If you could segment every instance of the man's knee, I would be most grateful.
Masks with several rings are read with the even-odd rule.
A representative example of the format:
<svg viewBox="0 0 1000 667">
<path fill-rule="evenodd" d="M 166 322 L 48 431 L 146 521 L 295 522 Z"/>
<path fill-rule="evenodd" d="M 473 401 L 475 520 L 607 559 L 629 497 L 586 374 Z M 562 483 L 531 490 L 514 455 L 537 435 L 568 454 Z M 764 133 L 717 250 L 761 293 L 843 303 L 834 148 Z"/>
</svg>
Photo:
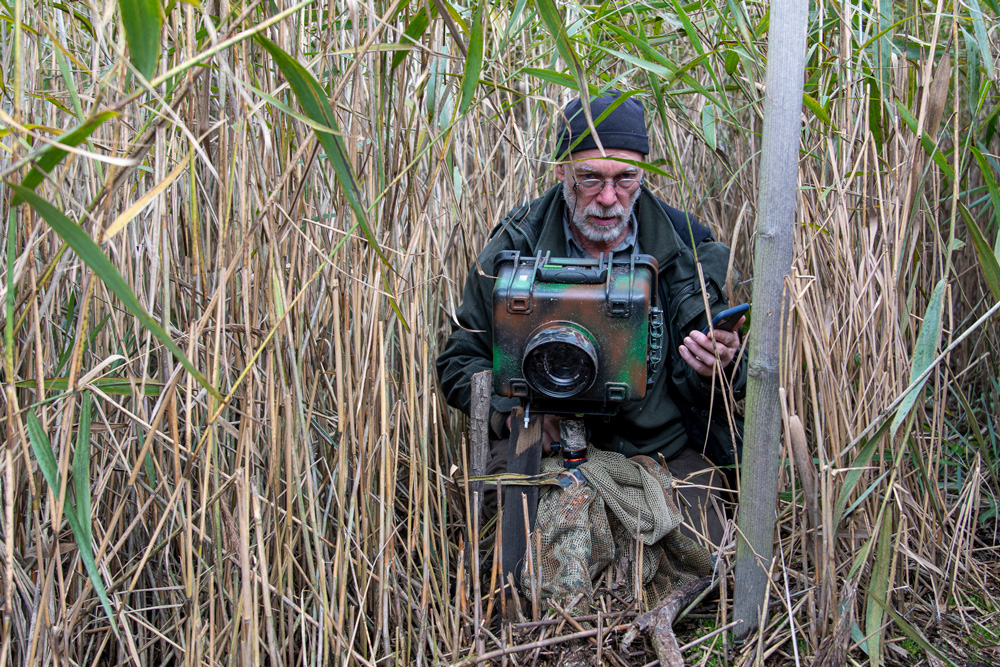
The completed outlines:
<svg viewBox="0 0 1000 667">
<path fill-rule="evenodd" d="M 726 520 L 722 497 L 720 491 L 725 485 L 724 476 L 694 450 L 687 448 L 667 463 L 680 499 L 681 510 L 685 517 L 685 522 L 681 527 L 682 533 L 697 540 L 699 534 L 710 540 L 716 547 L 720 545 L 724 537 Z"/>
</svg>

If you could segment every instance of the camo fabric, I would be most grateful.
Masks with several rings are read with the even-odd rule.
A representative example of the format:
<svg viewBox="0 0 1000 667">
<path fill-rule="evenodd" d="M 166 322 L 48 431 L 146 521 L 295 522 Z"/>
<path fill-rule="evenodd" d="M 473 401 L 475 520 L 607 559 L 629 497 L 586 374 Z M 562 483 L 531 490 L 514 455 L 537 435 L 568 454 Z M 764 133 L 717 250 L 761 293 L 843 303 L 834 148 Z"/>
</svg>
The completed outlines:
<svg viewBox="0 0 1000 667">
<path fill-rule="evenodd" d="M 582 594 L 589 599 L 593 593 L 592 580 L 606 567 L 613 562 L 615 555 L 614 542 L 610 538 L 612 532 L 604 505 L 596 488 L 589 483 L 572 483 L 566 488 L 561 487 L 542 490 L 536 517 L 536 529 L 541 535 L 541 559 L 534 553 L 534 562 L 540 564 L 542 596 L 563 599 L 567 595 Z M 521 585 L 530 590 L 528 566 L 526 562 Z"/>
<path fill-rule="evenodd" d="M 680 532 L 681 514 L 671 496 L 672 478 L 668 470 L 648 457 L 639 456 L 629 459 L 620 454 L 591 449 L 587 460 L 575 474 L 560 473 L 560 485 L 541 489 L 535 523 L 542 552 L 538 555 L 535 536 L 531 539 L 531 558 L 524 561 L 521 581 L 525 594 L 530 594 L 533 574 L 541 596 L 564 600 L 580 596 L 593 597 L 593 581 L 606 566 L 616 563 L 627 578 L 630 590 L 634 590 L 634 575 L 641 563 L 643 589 L 647 604 L 651 606 L 678 587 L 710 573 L 711 563 L 708 551 Z M 560 459 L 552 457 L 542 460 L 542 472 L 556 474 L 562 469 Z"/>
<path fill-rule="evenodd" d="M 613 538 L 620 568 L 627 576 L 630 590 L 634 590 L 633 576 L 639 561 L 638 547 L 642 547 L 642 568 L 643 590 L 647 604 L 651 607 L 670 593 L 695 580 L 711 573 L 711 560 L 709 551 L 675 528 L 653 545 L 645 545 L 631 534 L 619 523 L 613 525 Z"/>
</svg>

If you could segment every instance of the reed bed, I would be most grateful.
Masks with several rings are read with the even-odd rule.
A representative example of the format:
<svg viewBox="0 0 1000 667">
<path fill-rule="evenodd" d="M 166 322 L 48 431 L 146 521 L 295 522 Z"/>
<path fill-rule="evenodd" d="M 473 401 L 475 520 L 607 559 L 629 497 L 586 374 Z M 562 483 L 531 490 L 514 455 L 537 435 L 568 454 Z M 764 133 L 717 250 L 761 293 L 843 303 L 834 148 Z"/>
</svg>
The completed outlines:
<svg viewBox="0 0 1000 667">
<path fill-rule="evenodd" d="M 467 481 L 466 421 L 443 404 L 432 367 L 477 249 L 506 211 L 548 187 L 554 114 L 574 93 L 564 58 L 571 47 L 589 84 L 642 91 L 652 123 L 655 194 L 696 214 L 734 248 L 733 299 L 749 300 L 767 24 L 767 6 L 751 2 L 561 4 L 564 33 L 547 28 L 552 2 L 466 5 L 432 2 L 169 2 L 147 16 L 139 4 L 5 0 L 0 7 L 4 275 L 3 624 L 0 665 L 43 664 L 442 664 L 558 657 L 557 643 L 499 655 L 526 635 L 498 630 L 473 518 Z M 768 625 L 739 647 L 720 632 L 687 652 L 691 664 L 825 664 L 995 660 L 998 632 L 996 515 L 1000 485 L 997 253 L 1000 223 L 996 3 L 817 3 L 812 7 L 796 234 L 783 371 L 786 435 Z M 687 630 L 694 639 L 731 622 L 730 589 Z M 290 61 L 314 77 L 331 105 L 317 112 Z M 912 380 L 931 368 L 908 413 L 897 410 Z M 76 228 L 93 241 L 106 263 L 86 254 Z M 603 656 L 616 651 L 618 634 L 599 634 Z M 36 200 L 12 205 L 32 177 Z M 579 629 L 545 624 L 549 640 Z"/>
</svg>

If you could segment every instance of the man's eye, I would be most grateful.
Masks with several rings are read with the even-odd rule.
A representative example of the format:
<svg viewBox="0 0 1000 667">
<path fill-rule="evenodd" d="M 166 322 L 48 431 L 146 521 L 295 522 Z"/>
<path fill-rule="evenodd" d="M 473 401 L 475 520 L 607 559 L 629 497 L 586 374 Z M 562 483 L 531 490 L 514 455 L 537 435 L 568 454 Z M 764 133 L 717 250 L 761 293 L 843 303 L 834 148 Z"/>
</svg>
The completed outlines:
<svg viewBox="0 0 1000 667">
<path fill-rule="evenodd" d="M 586 194 L 593 195 L 603 191 L 606 185 L 610 184 L 617 193 L 631 194 L 639 187 L 640 181 L 634 178 L 628 177 L 612 181 L 607 181 L 595 178 L 590 178 L 577 181 L 575 187 Z"/>
</svg>

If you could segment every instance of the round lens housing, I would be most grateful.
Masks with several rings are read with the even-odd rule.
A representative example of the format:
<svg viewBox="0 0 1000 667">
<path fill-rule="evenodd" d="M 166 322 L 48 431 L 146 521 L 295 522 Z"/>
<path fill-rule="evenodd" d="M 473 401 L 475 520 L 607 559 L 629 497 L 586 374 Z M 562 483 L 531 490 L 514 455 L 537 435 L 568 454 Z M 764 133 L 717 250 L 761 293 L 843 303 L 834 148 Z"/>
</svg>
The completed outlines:
<svg viewBox="0 0 1000 667">
<path fill-rule="evenodd" d="M 551 324 L 533 334 L 528 340 L 523 357 L 522 368 L 524 377 L 534 391 L 552 398 L 568 398 L 579 395 L 591 387 L 597 375 L 598 363 L 597 349 L 593 338 L 585 329 L 565 323 Z"/>
</svg>

